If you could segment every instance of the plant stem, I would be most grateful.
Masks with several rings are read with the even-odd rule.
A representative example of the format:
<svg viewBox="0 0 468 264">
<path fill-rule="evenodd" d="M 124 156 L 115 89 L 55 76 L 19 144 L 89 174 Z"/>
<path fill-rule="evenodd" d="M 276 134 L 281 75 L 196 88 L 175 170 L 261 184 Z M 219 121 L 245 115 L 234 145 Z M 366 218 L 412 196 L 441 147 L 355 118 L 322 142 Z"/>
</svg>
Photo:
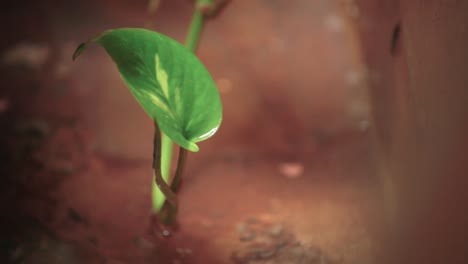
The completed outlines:
<svg viewBox="0 0 468 264">
<path fill-rule="evenodd" d="M 190 24 L 186 40 L 186 46 L 190 51 L 195 52 L 198 45 L 204 22 L 204 16 L 201 11 L 199 7 L 200 4 L 214 4 L 214 0 L 197 0 L 195 10 L 193 14 L 191 24 Z M 170 170 L 172 161 L 173 151 L 173 144 L 171 140 L 162 132 L 162 139 L 161 150 L 162 154 L 161 167 L 161 171 L 162 177 L 167 184 L 169 182 L 170 174 Z M 163 206 L 166 199 L 165 195 L 161 191 L 154 181 L 152 191 L 152 197 L 153 211 L 156 213 L 161 212 L 160 211 Z M 186 160 L 187 153 L 185 149 L 184 151 L 179 153 L 184 153 Z M 180 174 L 178 179 L 177 186 L 180 182 Z M 180 155 L 179 160 L 180 162 Z M 176 174 L 177 177 L 177 171 Z"/>
<path fill-rule="evenodd" d="M 171 203 L 169 196 L 166 201 L 163 205 L 159 214 L 160 221 L 164 224 L 168 225 L 172 225 L 176 222 L 178 211 L 178 200 L 176 195 L 180 187 L 183 171 L 187 158 L 188 153 L 186 149 L 179 147 L 179 155 L 178 159 L 176 172 L 170 188 L 171 192 L 170 195 L 174 195 L 174 203 Z"/>
<path fill-rule="evenodd" d="M 181 147 L 179 149 L 179 156 L 178 160 L 177 167 L 173 181 L 171 185 L 171 189 L 173 192 L 177 192 L 179 189 L 181 181 L 181 177 L 183 173 L 184 167 L 185 169 L 185 165 L 187 158 L 187 154 L 188 154 L 187 150 Z"/>
<path fill-rule="evenodd" d="M 161 149 L 162 151 L 161 144 L 161 132 L 158 126 L 157 122 L 154 122 L 154 126 L 155 128 L 154 132 L 153 151 L 153 170 L 155 179 L 155 183 L 158 188 L 165 196 L 172 207 L 177 208 L 177 198 L 175 194 L 171 189 L 167 183 L 165 179 L 163 179 L 161 172 L 161 154 L 162 156 Z"/>
<path fill-rule="evenodd" d="M 195 4 L 195 10 L 192 16 L 192 20 L 189 27 L 185 44 L 186 48 L 194 53 L 197 49 L 204 23 L 205 17 L 204 13 L 202 11 L 202 7 L 213 6 L 215 5 L 214 0 L 197 0 Z M 160 172 L 166 184 L 169 182 L 172 161 L 173 143 L 163 132 L 162 135 L 162 144 L 158 145 L 161 147 L 161 168 Z M 187 158 L 187 150 L 180 148 L 177 168 L 171 188 L 174 193 L 178 191 L 185 162 Z M 153 206 L 153 213 L 159 213 L 165 206 L 166 197 L 159 187 L 158 189 L 157 181 L 154 181 L 152 194 Z M 172 208 L 168 213 L 168 220 L 175 219 L 177 212 L 177 208 Z"/>
<path fill-rule="evenodd" d="M 193 14 L 191 23 L 189 27 L 189 29 L 186 40 L 186 46 L 190 51 L 195 52 L 197 48 L 199 41 L 202 29 L 204 22 L 204 18 L 202 12 L 197 8 L 196 8 Z"/>
<path fill-rule="evenodd" d="M 173 151 L 173 144 L 169 137 L 163 133 L 161 133 L 161 144 L 160 146 L 162 155 L 160 156 L 161 161 L 160 165 L 162 177 L 166 183 L 169 183 L 170 173 L 170 169 L 172 161 Z M 161 191 L 157 186 L 155 181 L 153 181 L 152 196 L 153 213 L 158 213 L 161 209 L 166 199 L 165 195 Z"/>
</svg>

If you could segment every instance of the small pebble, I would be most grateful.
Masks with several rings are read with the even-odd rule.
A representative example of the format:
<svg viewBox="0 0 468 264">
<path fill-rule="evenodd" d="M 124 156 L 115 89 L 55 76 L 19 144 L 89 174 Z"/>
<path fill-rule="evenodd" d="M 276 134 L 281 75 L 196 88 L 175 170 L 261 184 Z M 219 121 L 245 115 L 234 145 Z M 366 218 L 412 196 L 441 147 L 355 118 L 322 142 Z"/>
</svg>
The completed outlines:
<svg viewBox="0 0 468 264">
<path fill-rule="evenodd" d="M 255 218 L 253 217 L 249 218 L 248 218 L 246 222 L 248 224 L 255 224 L 259 221 Z"/>
<path fill-rule="evenodd" d="M 237 232 L 240 234 L 246 231 L 247 229 L 247 225 L 244 223 L 239 223 L 236 227 Z"/>
<path fill-rule="evenodd" d="M 256 232 L 251 231 L 247 231 L 243 233 L 242 233 L 239 238 L 241 242 L 246 242 L 254 240 L 256 236 L 255 233 Z"/>
<path fill-rule="evenodd" d="M 287 241 L 283 239 L 281 239 L 277 241 L 275 245 L 278 249 L 283 247 L 287 245 Z"/>
<path fill-rule="evenodd" d="M 166 237 L 170 236 L 171 232 L 170 234 L 170 231 L 166 230 L 162 230 L 161 233 L 162 235 Z"/>
<path fill-rule="evenodd" d="M 273 237 L 277 237 L 281 235 L 283 231 L 283 226 L 281 224 L 277 224 L 270 228 L 270 230 L 268 232 L 269 235 Z"/>
<path fill-rule="evenodd" d="M 274 250 L 270 249 L 265 249 L 259 253 L 259 257 L 262 259 L 267 259 L 272 258 L 275 254 L 276 252 Z"/>
<path fill-rule="evenodd" d="M 366 119 L 362 119 L 364 120 L 359 121 L 359 130 L 362 132 L 366 132 L 369 128 L 369 121 Z"/>
<path fill-rule="evenodd" d="M 293 257 L 299 259 L 299 258 L 303 258 L 304 254 L 304 248 L 300 245 L 297 246 L 293 248 L 292 248 L 290 252 Z"/>
<path fill-rule="evenodd" d="M 176 248 L 176 253 L 180 255 L 181 257 L 192 254 L 194 252 L 191 249 L 187 248 Z"/>
<path fill-rule="evenodd" d="M 342 32 L 344 27 L 344 23 L 343 18 L 335 14 L 331 14 L 327 16 L 326 17 L 324 21 L 325 26 L 330 32 L 337 33 Z"/>
<path fill-rule="evenodd" d="M 135 243 L 139 248 L 143 249 L 147 249 L 150 250 L 155 248 L 154 244 L 150 241 L 142 237 L 138 237 L 135 239 Z"/>
<path fill-rule="evenodd" d="M 148 12 L 148 13 L 153 14 L 157 11 L 160 5 L 161 0 L 149 0 L 148 3 L 148 8 L 147 6 Z"/>
<path fill-rule="evenodd" d="M 237 231 L 238 232 L 240 241 L 244 242 L 251 241 L 254 239 L 255 239 L 255 232 L 254 232 L 248 228 L 247 224 L 243 223 L 239 223 L 236 227 Z"/>
<path fill-rule="evenodd" d="M 285 163 L 287 162 L 283 163 L 282 162 L 279 166 L 280 173 L 287 178 L 292 179 L 298 178 L 298 177 L 302 176 L 304 169 L 303 165 L 301 163 L 293 162 Z"/>
</svg>

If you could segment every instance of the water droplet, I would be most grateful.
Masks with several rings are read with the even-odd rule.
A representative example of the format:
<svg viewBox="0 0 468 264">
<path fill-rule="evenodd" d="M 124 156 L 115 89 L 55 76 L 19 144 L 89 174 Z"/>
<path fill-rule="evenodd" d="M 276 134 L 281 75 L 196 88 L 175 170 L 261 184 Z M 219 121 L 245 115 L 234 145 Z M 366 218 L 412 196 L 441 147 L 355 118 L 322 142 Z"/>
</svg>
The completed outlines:
<svg viewBox="0 0 468 264">
<path fill-rule="evenodd" d="M 162 230 L 161 232 L 163 236 L 167 237 L 171 235 L 171 232 L 168 230 Z"/>
</svg>

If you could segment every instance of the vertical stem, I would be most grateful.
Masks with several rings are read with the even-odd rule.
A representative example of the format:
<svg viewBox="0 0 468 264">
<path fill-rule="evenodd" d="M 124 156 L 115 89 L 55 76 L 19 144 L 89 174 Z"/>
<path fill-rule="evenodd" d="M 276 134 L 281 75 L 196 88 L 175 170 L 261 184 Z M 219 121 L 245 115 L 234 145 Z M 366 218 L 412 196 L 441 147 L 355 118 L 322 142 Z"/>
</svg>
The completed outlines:
<svg viewBox="0 0 468 264">
<path fill-rule="evenodd" d="M 173 192 L 177 192 L 180 186 L 181 181 L 181 177 L 183 173 L 183 169 L 184 169 L 187 158 L 187 150 L 181 147 L 179 149 L 179 155 L 178 160 L 177 167 L 174 178 L 171 185 L 171 189 Z"/>
<path fill-rule="evenodd" d="M 163 133 L 161 133 L 161 145 L 159 146 L 161 149 L 160 166 L 162 177 L 166 183 L 169 183 L 170 175 L 170 169 L 172 161 L 173 151 L 173 144 L 169 137 Z M 153 212 L 156 213 L 160 211 L 166 199 L 165 195 L 161 191 L 157 186 L 155 181 L 153 181 L 152 196 Z"/>
<path fill-rule="evenodd" d="M 200 4 L 214 4 L 214 0 L 197 0 L 195 10 L 193 14 L 191 24 L 190 24 L 186 39 L 186 46 L 190 51 L 195 52 L 197 48 L 204 23 L 204 16 L 202 12 L 199 8 Z M 162 177 L 168 184 L 170 176 L 170 169 L 172 161 L 173 151 L 173 142 L 162 132 L 162 150 L 161 171 Z M 156 213 L 160 212 L 165 202 L 166 198 L 154 181 L 152 192 L 152 197 L 153 211 Z M 176 188 L 180 183 L 180 178 L 187 154 L 186 150 L 181 148 L 179 156 L 179 163 L 181 160 L 181 153 L 183 157 L 183 161 L 182 166 L 178 165 L 177 172 L 180 169 L 179 175 L 176 171 L 174 182 L 177 178 Z"/>
<path fill-rule="evenodd" d="M 190 51 L 195 52 L 197 48 L 203 26 L 204 18 L 202 12 L 197 8 L 196 8 L 193 14 L 192 19 L 186 39 L 186 46 Z"/>
<path fill-rule="evenodd" d="M 154 128 L 153 147 L 153 161 L 152 165 L 154 172 L 156 175 L 162 173 L 160 172 L 161 164 L 161 147 L 160 149 L 161 141 L 161 133 L 158 125 L 156 121 L 154 121 Z"/>
<path fill-rule="evenodd" d="M 168 225 L 172 225 L 176 222 L 178 213 L 178 200 L 176 195 L 180 187 L 181 179 L 185 165 L 187 157 L 187 150 L 181 147 L 179 149 L 179 155 L 178 159 L 176 172 L 170 188 L 171 193 L 170 193 L 173 198 L 168 196 L 159 213 L 159 218 L 162 223 Z M 171 202 L 172 199 L 176 202 Z"/>
<path fill-rule="evenodd" d="M 162 154 L 161 141 L 161 132 L 158 126 L 157 122 L 154 122 L 154 126 L 155 128 L 154 132 L 153 151 L 153 168 L 155 180 L 154 182 L 158 189 L 166 197 L 168 202 L 175 208 L 177 208 L 177 198 L 175 194 L 168 185 L 166 180 L 162 178 L 161 169 L 161 158 Z"/>
<path fill-rule="evenodd" d="M 171 139 L 163 133 L 161 133 L 161 144 L 160 146 L 162 155 L 161 156 L 161 171 L 162 177 L 166 183 L 169 183 L 172 159 L 172 155 L 173 145 Z M 166 200 L 166 196 L 163 194 L 154 181 L 153 182 L 152 200 L 153 202 L 153 213 L 158 213 L 161 209 L 163 205 Z"/>
</svg>

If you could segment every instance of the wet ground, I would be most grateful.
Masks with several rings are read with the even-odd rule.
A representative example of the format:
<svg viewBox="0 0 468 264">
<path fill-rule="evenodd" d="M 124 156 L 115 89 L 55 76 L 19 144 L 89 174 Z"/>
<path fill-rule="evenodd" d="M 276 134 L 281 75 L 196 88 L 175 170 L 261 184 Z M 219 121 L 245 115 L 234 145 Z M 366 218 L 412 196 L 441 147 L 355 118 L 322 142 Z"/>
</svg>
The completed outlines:
<svg viewBox="0 0 468 264">
<path fill-rule="evenodd" d="M 102 1 L 97 4 L 85 1 L 58 4 L 53 1 L 8 4 L 2 16 L 2 31 L 7 32 L 2 43 L 0 118 L 2 129 L 2 167 L 5 172 L 2 187 L 2 257 L 12 262 L 37 263 L 371 263 L 376 249 L 371 236 L 373 225 L 378 219 L 379 197 L 368 144 L 366 108 L 363 95 L 363 85 L 368 75 L 356 50 L 351 22 L 360 15 L 350 1 L 298 1 L 293 5 L 288 1 L 232 1 L 221 15 L 207 24 L 198 54 L 216 80 L 224 105 L 224 123 L 215 138 L 200 144 L 200 153 L 190 154 L 181 194 L 180 228 L 166 237 L 150 214 L 152 124 L 121 82 L 114 65 L 99 47 L 91 49 L 75 63 L 70 60 L 73 50 L 79 42 L 105 29 L 124 26 L 148 27 L 183 41 L 192 8 L 189 1 L 163 1 L 155 16 L 148 15 L 144 1 Z M 11 24 L 19 25 L 17 31 L 8 30 Z"/>
</svg>

